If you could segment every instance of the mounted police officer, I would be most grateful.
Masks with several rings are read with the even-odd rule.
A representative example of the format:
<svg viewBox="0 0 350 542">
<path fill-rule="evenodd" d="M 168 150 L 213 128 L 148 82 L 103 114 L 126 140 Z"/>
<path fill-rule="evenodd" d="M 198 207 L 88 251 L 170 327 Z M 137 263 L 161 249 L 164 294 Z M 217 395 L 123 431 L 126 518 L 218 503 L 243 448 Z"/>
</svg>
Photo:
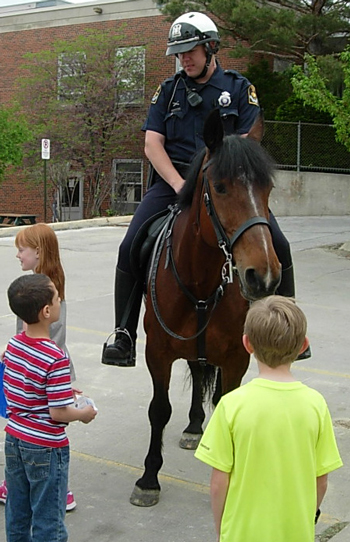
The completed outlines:
<svg viewBox="0 0 350 542">
<path fill-rule="evenodd" d="M 102 362 L 109 365 L 134 366 L 136 333 L 142 297 L 142 283 L 134 277 L 130 263 L 130 251 L 132 242 L 138 230 L 147 219 L 175 203 L 177 194 L 183 186 L 187 168 L 195 153 L 204 146 L 202 134 L 205 119 L 213 108 L 219 108 L 226 134 L 238 133 L 243 136 L 248 133 L 259 111 L 259 104 L 255 88 L 248 80 L 236 71 L 222 69 L 215 56 L 219 47 L 220 39 L 216 25 L 205 14 L 194 12 L 181 15 L 170 27 L 166 55 L 177 55 L 183 69 L 159 85 L 151 101 L 148 116 L 142 128 L 145 133 L 145 153 L 151 164 L 151 181 L 145 195 L 134 216 L 119 250 L 115 281 L 115 307 L 116 329 L 115 342 L 104 349 Z M 281 295 L 294 296 L 293 266 L 288 242 L 280 230 L 272 214 L 270 219 L 275 250 L 282 264 L 283 274 L 279 291 Z"/>
</svg>

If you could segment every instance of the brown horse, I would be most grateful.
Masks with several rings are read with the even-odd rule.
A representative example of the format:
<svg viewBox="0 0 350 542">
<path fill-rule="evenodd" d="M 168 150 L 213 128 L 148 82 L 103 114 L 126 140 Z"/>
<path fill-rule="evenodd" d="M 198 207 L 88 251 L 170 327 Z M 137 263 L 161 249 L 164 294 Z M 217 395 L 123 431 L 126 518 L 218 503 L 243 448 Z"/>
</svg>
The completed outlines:
<svg viewBox="0 0 350 542">
<path fill-rule="evenodd" d="M 179 200 L 179 207 L 173 210 L 155 249 L 150 275 L 144 324 L 147 337 L 146 360 L 152 378 L 154 394 L 149 408 L 149 417 L 151 425 L 151 439 L 143 476 L 137 481 L 130 499 L 131 503 L 140 506 L 152 506 L 158 502 L 160 490 L 158 473 L 162 465 L 162 441 L 163 431 L 171 416 L 171 407 L 168 395 L 172 364 L 177 358 L 189 359 L 194 385 L 191 423 L 184 432 L 201 434 L 204 414 L 198 413 L 198 397 L 203 398 L 201 387 L 203 375 L 214 366 L 221 368 L 221 392 L 225 393 L 239 386 L 249 364 L 249 357 L 242 344 L 242 331 L 249 302 L 274 293 L 280 281 L 281 267 L 274 250 L 268 222 L 268 198 L 273 185 L 272 178 L 273 169 L 271 160 L 257 142 L 261 140 L 263 133 L 263 122 L 260 117 L 245 138 L 234 135 L 225 136 L 218 111 L 214 111 L 209 117 L 204 128 L 204 139 L 206 147 L 195 159 Z M 198 415 L 201 419 L 195 423 L 192 418 Z"/>
</svg>

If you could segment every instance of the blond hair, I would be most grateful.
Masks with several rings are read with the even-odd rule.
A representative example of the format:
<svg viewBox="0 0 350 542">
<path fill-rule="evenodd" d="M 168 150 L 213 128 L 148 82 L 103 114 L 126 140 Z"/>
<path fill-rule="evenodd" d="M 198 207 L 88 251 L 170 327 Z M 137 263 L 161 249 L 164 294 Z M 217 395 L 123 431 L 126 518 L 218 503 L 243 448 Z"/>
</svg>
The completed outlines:
<svg viewBox="0 0 350 542">
<path fill-rule="evenodd" d="M 272 368 L 285 364 L 293 362 L 297 357 L 305 340 L 307 325 L 306 317 L 302 311 L 295 303 L 294 299 L 273 295 L 253 303 L 247 314 L 244 328 L 244 332 L 248 337 L 256 358 L 261 362 Z"/>
<path fill-rule="evenodd" d="M 59 247 L 57 237 L 55 233 L 51 227 L 44 223 L 38 223 L 20 230 L 17 234 L 15 240 L 15 244 L 17 248 L 24 247 L 29 247 L 33 249 L 38 249 L 39 259 L 38 263 L 35 269 L 35 273 L 41 273 L 47 275 L 56 286 L 59 296 L 63 301 L 65 298 L 65 277 L 62 265 L 60 260 Z"/>
</svg>

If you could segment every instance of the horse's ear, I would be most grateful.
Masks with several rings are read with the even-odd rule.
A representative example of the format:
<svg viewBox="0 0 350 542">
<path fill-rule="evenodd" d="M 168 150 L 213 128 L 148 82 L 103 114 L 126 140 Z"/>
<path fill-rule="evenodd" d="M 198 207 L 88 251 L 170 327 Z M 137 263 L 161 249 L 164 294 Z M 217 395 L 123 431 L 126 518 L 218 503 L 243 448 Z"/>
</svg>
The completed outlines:
<svg viewBox="0 0 350 542">
<path fill-rule="evenodd" d="M 209 149 L 210 153 L 213 153 L 222 143 L 224 135 L 224 131 L 220 113 L 218 109 L 213 109 L 210 113 L 207 118 L 204 125 L 203 136 L 206 147 Z"/>
<path fill-rule="evenodd" d="M 262 108 L 257 115 L 253 125 L 250 129 L 247 136 L 248 137 L 260 143 L 264 135 L 265 128 L 264 125 L 264 116 Z"/>
</svg>

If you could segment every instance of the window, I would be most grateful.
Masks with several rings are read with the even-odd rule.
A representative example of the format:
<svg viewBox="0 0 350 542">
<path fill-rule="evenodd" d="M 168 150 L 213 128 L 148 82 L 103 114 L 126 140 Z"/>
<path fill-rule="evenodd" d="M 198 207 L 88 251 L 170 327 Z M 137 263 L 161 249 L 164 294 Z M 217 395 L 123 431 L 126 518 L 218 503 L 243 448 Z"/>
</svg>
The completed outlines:
<svg viewBox="0 0 350 542">
<path fill-rule="evenodd" d="M 68 180 L 62 187 L 61 203 L 62 207 L 78 207 L 80 203 L 80 180 L 81 180 L 79 176 L 75 177 L 70 176 Z"/>
<path fill-rule="evenodd" d="M 118 159 L 113 160 L 112 203 L 112 208 L 116 213 L 121 215 L 128 214 L 133 214 L 136 210 L 142 198 L 143 170 L 143 165 L 142 160 L 136 160 L 126 159 L 124 160 Z"/>
<path fill-rule="evenodd" d="M 144 103 L 145 84 L 145 47 L 141 46 L 133 47 L 121 47 L 116 50 L 115 59 L 115 68 L 112 72 L 101 75 L 96 65 L 89 66 L 89 74 L 87 74 L 87 63 L 89 60 L 84 52 L 70 52 L 60 54 L 58 60 L 58 99 L 64 101 L 69 101 L 74 102 L 79 101 L 87 89 L 86 84 L 91 89 L 91 84 L 94 79 L 91 79 L 91 72 L 96 77 L 100 77 L 110 78 L 114 88 L 116 103 L 124 106 L 135 105 L 139 105 Z M 90 83 L 86 82 L 90 77 Z"/>
<path fill-rule="evenodd" d="M 86 72 L 86 55 L 83 53 L 62 53 L 58 59 L 58 100 L 71 100 L 81 95 L 83 90 L 83 79 Z"/>
<path fill-rule="evenodd" d="M 141 46 L 135 47 L 126 47 L 118 48 L 116 52 L 116 66 L 117 94 L 116 99 L 117 103 L 133 105 L 143 104 L 144 99 L 145 77 L 145 47 Z"/>
</svg>

